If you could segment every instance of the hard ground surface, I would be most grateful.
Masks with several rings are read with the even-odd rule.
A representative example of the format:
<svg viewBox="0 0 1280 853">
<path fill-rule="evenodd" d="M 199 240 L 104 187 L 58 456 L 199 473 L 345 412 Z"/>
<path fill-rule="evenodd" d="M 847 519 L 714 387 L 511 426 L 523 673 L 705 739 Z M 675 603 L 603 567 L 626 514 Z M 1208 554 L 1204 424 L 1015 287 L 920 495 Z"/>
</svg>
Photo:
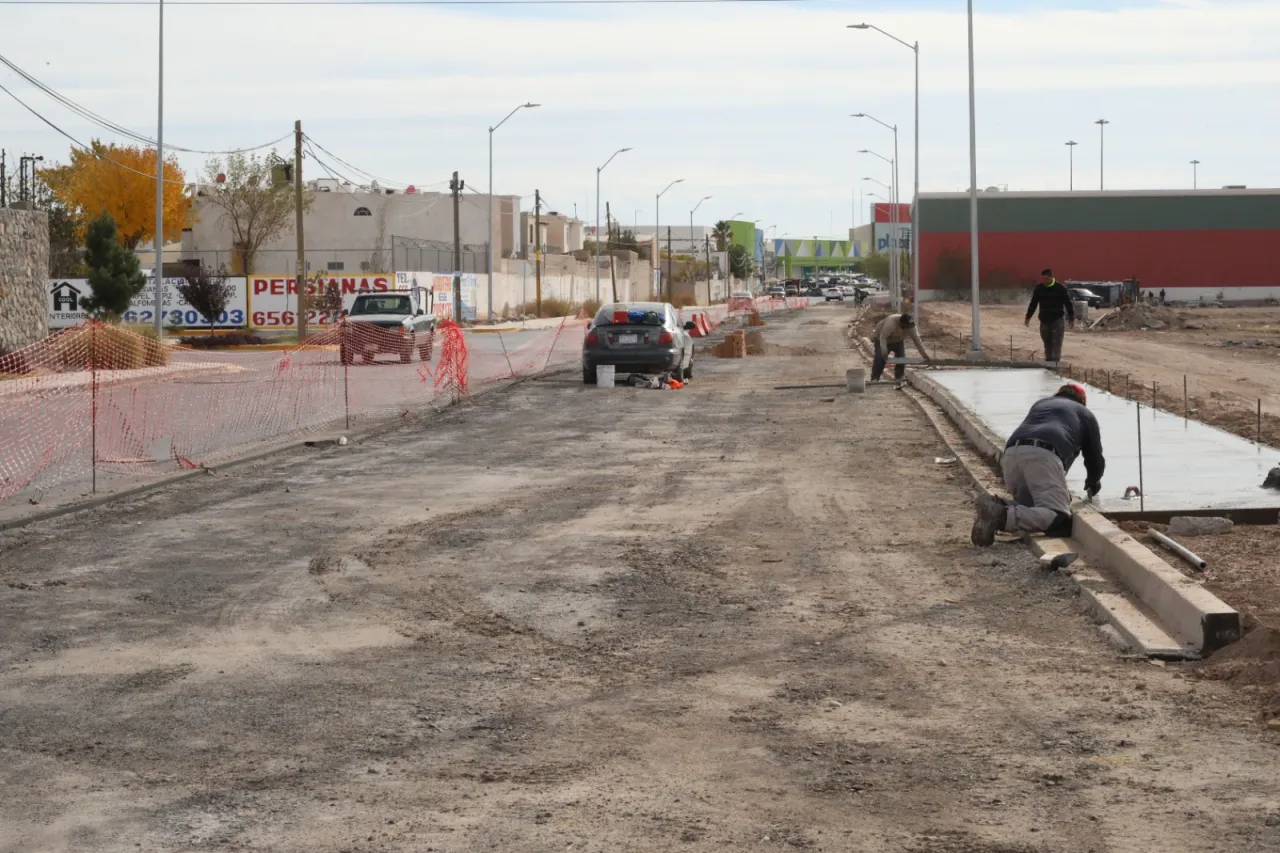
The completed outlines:
<svg viewBox="0 0 1280 853">
<path fill-rule="evenodd" d="M 525 383 L 367 445 L 299 453 L 0 537 L 0 851 L 266 850 L 279 851 L 633 851 L 808 850 L 931 853 L 1269 851 L 1280 845 L 1280 793 L 1275 736 L 1261 730 L 1233 687 L 1119 657 L 1081 613 L 1066 581 L 1041 573 L 1018 545 L 977 552 L 967 544 L 971 497 L 940 457 L 948 452 L 907 397 L 881 386 L 858 398 L 831 390 L 772 391 L 773 385 L 836 382 L 853 359 L 840 335 L 848 310 L 835 305 L 769 321 L 769 341 L 817 355 L 700 361 L 694 386 L 682 392 L 585 389 L 571 378 Z"/>
</svg>

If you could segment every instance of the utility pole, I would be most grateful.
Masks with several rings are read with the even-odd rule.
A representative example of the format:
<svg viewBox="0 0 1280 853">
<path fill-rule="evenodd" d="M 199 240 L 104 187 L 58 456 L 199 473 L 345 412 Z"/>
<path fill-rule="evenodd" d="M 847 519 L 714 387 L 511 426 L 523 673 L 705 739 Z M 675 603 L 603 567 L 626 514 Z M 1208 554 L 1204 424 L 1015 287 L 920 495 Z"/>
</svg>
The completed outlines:
<svg viewBox="0 0 1280 853">
<path fill-rule="evenodd" d="M 453 315 L 454 322 L 461 322 L 462 317 L 461 280 L 462 276 L 461 267 L 460 201 L 461 193 L 465 186 L 465 182 L 459 179 L 458 172 L 454 171 L 450 182 L 453 204 L 454 259 L 453 300 L 454 304 Z"/>
<path fill-rule="evenodd" d="M 608 235 L 610 252 L 611 284 L 612 302 L 618 302 L 616 271 L 616 258 L 615 254 L 612 250 L 612 243 L 616 239 L 614 233 L 614 224 L 611 218 L 610 205 L 606 201 L 606 228 Z"/>
<path fill-rule="evenodd" d="M 542 257 L 540 209 L 541 205 L 540 191 L 535 188 L 535 230 L 534 234 L 535 256 L 535 288 L 536 308 L 535 312 L 540 318 L 542 303 L 542 268 L 541 263 Z M 599 235 L 597 231 L 596 237 L 598 242 Z"/>
<path fill-rule="evenodd" d="M 307 303 L 305 291 L 307 272 L 305 253 L 302 163 L 303 155 L 303 137 L 301 120 L 295 120 L 295 150 L 294 175 L 296 250 L 296 265 L 295 282 L 297 293 L 297 334 L 299 344 L 305 340 L 307 332 L 307 324 L 306 319 Z"/>
<path fill-rule="evenodd" d="M 711 282 L 712 281 L 711 270 L 710 235 L 704 235 L 705 245 L 706 260 L 707 270 L 707 278 L 708 282 L 707 291 L 708 300 L 706 304 L 712 305 Z"/>
<path fill-rule="evenodd" d="M 7 169 L 6 152 L 0 148 L 0 209 L 8 208 L 7 195 Z"/>
<path fill-rule="evenodd" d="M 669 225 L 667 228 L 667 274 L 666 290 L 668 302 L 672 298 L 673 284 L 671 279 L 672 273 L 672 251 L 671 228 Z"/>
</svg>

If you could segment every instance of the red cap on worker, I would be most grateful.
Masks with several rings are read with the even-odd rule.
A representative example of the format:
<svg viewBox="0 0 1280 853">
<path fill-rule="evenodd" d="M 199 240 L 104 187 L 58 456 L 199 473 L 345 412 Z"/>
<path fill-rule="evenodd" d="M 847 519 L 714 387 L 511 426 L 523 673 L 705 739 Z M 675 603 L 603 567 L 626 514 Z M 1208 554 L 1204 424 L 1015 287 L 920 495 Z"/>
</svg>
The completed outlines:
<svg viewBox="0 0 1280 853">
<path fill-rule="evenodd" d="M 1083 405 L 1087 405 L 1087 397 L 1085 388 L 1081 385 L 1076 383 L 1068 383 L 1060 387 L 1055 396 L 1062 396 L 1071 398 Z"/>
</svg>

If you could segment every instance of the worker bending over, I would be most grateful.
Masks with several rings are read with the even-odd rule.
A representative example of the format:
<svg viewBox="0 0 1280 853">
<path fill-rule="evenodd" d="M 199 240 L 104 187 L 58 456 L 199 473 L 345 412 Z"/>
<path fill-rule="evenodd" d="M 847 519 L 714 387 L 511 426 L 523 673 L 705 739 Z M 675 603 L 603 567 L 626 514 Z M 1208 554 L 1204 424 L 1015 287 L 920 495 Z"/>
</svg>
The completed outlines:
<svg viewBox="0 0 1280 853">
<path fill-rule="evenodd" d="M 1098 493 L 1105 466 L 1097 418 L 1087 409 L 1085 389 L 1078 384 L 1062 385 L 1055 396 L 1037 401 L 1021 424 L 1010 436 L 1002 457 L 1002 472 L 1005 485 L 1013 497 L 1012 503 L 984 493 L 978 497 L 971 535 L 972 544 L 985 547 L 992 544 L 997 531 L 1042 532 L 1053 537 L 1070 537 L 1072 530 L 1071 499 L 1065 475 L 1078 456 L 1083 455 L 1086 472 L 1085 488 L 1090 499 Z"/>
<path fill-rule="evenodd" d="M 927 361 L 931 360 L 925 350 L 911 313 L 889 315 L 876 326 L 873 339 L 874 353 L 871 381 L 879 381 L 886 367 L 886 360 L 889 354 L 901 359 L 905 357 L 905 338 L 910 336 L 921 355 Z M 894 364 L 894 379 L 902 380 L 905 374 L 905 364 Z"/>
</svg>

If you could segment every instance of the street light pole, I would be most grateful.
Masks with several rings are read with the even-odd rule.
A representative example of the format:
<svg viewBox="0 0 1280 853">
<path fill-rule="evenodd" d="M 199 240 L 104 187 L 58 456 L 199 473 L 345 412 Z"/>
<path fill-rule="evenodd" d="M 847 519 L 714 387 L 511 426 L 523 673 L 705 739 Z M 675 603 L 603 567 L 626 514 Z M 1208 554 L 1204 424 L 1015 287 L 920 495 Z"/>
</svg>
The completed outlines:
<svg viewBox="0 0 1280 853">
<path fill-rule="evenodd" d="M 1201 162 L 1197 159 L 1190 160 L 1190 162 L 1193 167 L 1193 189 L 1198 189 L 1198 166 Z"/>
<path fill-rule="evenodd" d="M 602 296 L 600 274 L 600 179 L 601 173 L 617 155 L 633 150 L 629 148 L 623 148 L 614 152 L 603 165 L 597 167 L 596 198 L 596 223 L 594 244 L 596 292 L 596 302 L 602 301 Z"/>
<path fill-rule="evenodd" d="M 1111 122 L 1105 119 L 1100 119 L 1094 123 L 1100 126 L 1100 191 L 1104 190 L 1104 166 L 1105 126 Z"/>
<path fill-rule="evenodd" d="M 858 153 L 870 154 L 888 163 L 891 171 L 890 204 L 890 237 L 889 244 L 890 266 L 890 289 L 894 311 L 899 309 L 901 297 L 900 289 L 900 270 L 898 238 L 897 174 L 896 141 L 897 137 L 896 126 L 889 125 L 869 115 L 860 113 L 853 116 L 868 118 L 894 131 L 895 145 L 895 158 L 888 158 L 867 149 L 862 149 Z"/>
<path fill-rule="evenodd" d="M 1074 141 L 1068 141 L 1064 144 L 1069 147 L 1069 191 L 1073 191 L 1074 156 L 1074 148 L 1078 143 Z"/>
<path fill-rule="evenodd" d="M 160 338 L 163 333 L 163 229 L 164 225 L 163 208 L 163 197 L 164 181 L 163 176 L 164 146 L 163 142 L 164 38 L 164 0 L 159 1 L 158 86 L 157 141 L 157 165 L 155 211 L 155 235 L 153 243 L 155 249 L 154 288 L 154 326 L 156 337 Z M 301 289 L 301 273 L 294 279 Z M 300 164 L 296 164 L 294 168 L 300 168 Z"/>
<path fill-rule="evenodd" d="M 911 245 L 911 266 L 913 293 L 912 307 L 914 319 L 918 326 L 919 316 L 920 276 L 919 241 L 920 215 L 919 199 L 920 189 L 919 170 L 920 144 L 919 108 L 920 104 L 919 49 L 919 42 L 909 43 L 873 25 L 864 23 L 856 25 L 849 25 L 849 28 L 874 30 L 912 50 L 914 55 L 914 112 L 913 199 L 911 221 L 912 240 Z M 895 159 L 897 154 L 895 137 Z"/>
<path fill-rule="evenodd" d="M 494 132 L 520 109 L 537 107 L 541 104 L 526 103 L 516 107 L 501 121 L 488 129 L 489 155 L 488 208 L 488 281 L 487 285 L 488 315 L 489 322 L 493 322 L 494 318 L 493 281 L 494 259 L 494 244 L 493 177 L 493 138 Z"/>
<path fill-rule="evenodd" d="M 967 9 L 968 49 L 969 117 L 970 192 L 971 304 L 972 325 L 971 330 L 971 346 L 967 358 L 982 358 L 980 312 L 979 251 L 976 140 L 976 103 L 974 65 L 973 0 L 968 0 Z"/>
<path fill-rule="evenodd" d="M 661 240 L 660 217 L 660 199 L 670 188 L 676 184 L 685 181 L 681 178 L 673 181 L 669 184 L 660 192 L 656 194 L 655 201 L 655 239 L 657 242 L 657 262 L 659 271 L 661 277 Z M 659 298 L 662 294 L 662 280 L 660 276 Z M 670 272 L 670 264 L 668 264 L 668 279 Z"/>
<path fill-rule="evenodd" d="M 690 232 L 689 236 L 691 247 L 692 264 L 690 268 L 695 273 L 691 273 L 694 281 L 694 298 L 696 303 L 697 298 L 696 287 L 696 246 L 694 242 L 694 214 L 703 202 L 712 198 L 710 195 L 699 200 L 690 213 Z M 710 290 L 710 271 L 708 268 L 708 305 L 711 301 Z"/>
</svg>

